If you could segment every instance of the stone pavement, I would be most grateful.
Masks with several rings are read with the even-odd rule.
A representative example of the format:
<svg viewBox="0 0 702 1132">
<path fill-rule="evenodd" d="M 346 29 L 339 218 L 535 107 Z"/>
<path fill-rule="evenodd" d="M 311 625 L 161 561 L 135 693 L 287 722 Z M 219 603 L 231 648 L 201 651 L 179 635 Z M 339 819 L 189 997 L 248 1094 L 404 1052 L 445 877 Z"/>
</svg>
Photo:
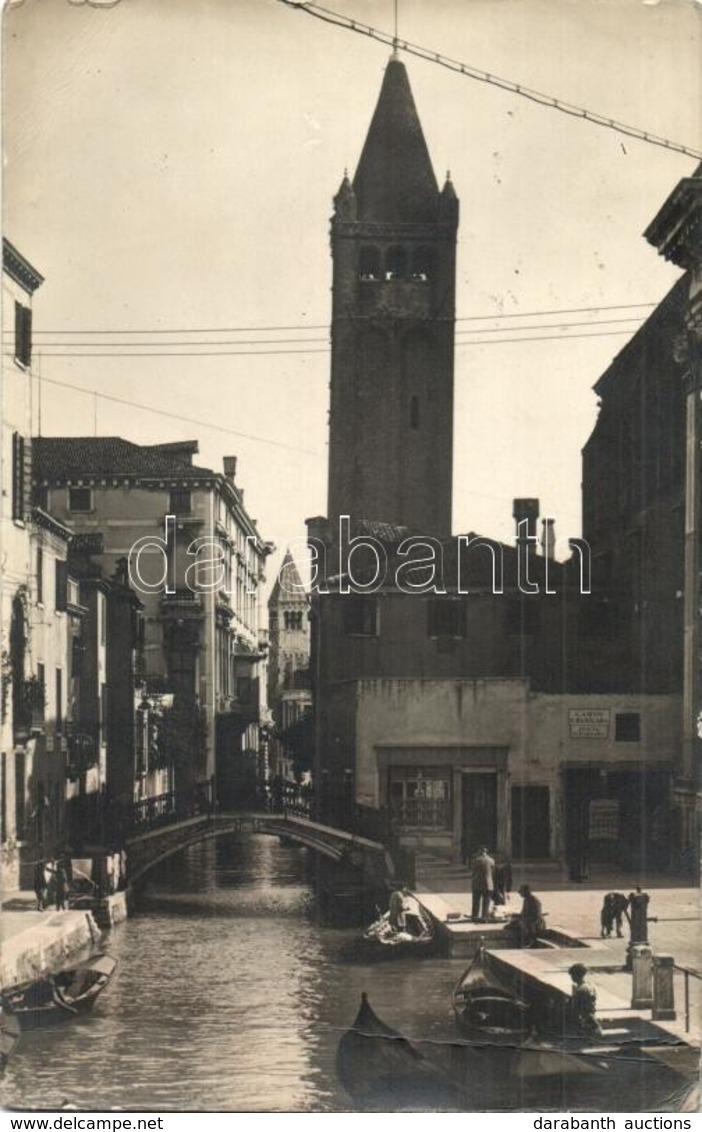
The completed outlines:
<svg viewBox="0 0 702 1132">
<path fill-rule="evenodd" d="M 631 975 L 623 970 L 628 938 L 628 924 L 624 924 L 625 938 L 600 939 L 600 910 L 605 892 L 617 891 L 629 894 L 638 883 L 650 894 L 649 916 L 657 919 L 649 924 L 649 941 L 655 954 L 673 956 L 676 966 L 688 968 L 693 973 L 687 976 L 689 995 L 689 1031 L 685 1028 L 685 974 L 677 969 L 675 973 L 676 1022 L 664 1025 L 683 1039 L 699 1044 L 702 1038 L 702 927 L 700 891 L 695 885 L 670 876 L 617 873 L 609 869 L 593 867 L 588 880 L 579 884 L 570 881 L 565 870 L 551 863 L 513 867 L 513 890 L 505 911 L 518 913 L 522 899 L 516 894 L 521 883 L 528 883 L 541 900 L 549 927 L 565 927 L 598 951 L 595 984 L 608 989 L 627 1002 L 631 997 Z M 429 853 L 419 853 L 417 857 L 416 893 L 431 892 L 442 897 L 452 910 L 465 914 L 470 912 L 470 870 L 462 865 L 449 863 Z"/>
</svg>

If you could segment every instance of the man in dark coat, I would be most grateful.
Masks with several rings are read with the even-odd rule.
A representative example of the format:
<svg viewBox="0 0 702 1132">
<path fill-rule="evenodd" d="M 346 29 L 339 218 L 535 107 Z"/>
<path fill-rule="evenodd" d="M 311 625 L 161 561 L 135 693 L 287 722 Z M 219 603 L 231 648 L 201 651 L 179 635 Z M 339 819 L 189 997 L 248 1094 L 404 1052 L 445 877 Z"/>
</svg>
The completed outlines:
<svg viewBox="0 0 702 1132">
<path fill-rule="evenodd" d="M 491 897 L 495 886 L 494 876 L 495 868 L 495 862 L 488 852 L 486 847 L 482 847 L 472 862 L 471 884 L 472 902 L 472 921 L 477 922 L 487 922 L 489 917 Z"/>
<path fill-rule="evenodd" d="M 529 884 L 524 884 L 519 888 L 519 893 L 523 900 L 522 909 L 513 924 L 519 939 L 520 947 L 534 947 L 538 937 L 545 929 L 545 922 L 541 902 L 537 896 L 532 893 Z"/>
</svg>

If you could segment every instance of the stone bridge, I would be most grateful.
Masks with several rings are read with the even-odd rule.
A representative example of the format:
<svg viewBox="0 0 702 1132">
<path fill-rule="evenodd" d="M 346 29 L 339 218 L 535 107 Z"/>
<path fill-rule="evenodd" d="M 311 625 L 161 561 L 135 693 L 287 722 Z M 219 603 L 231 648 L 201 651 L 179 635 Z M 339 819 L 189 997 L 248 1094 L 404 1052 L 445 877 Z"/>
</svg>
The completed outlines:
<svg viewBox="0 0 702 1132">
<path fill-rule="evenodd" d="M 384 845 L 342 830 L 285 813 L 227 813 L 217 812 L 190 817 L 130 835 L 126 842 L 128 877 L 130 885 L 138 882 L 158 863 L 188 847 L 213 838 L 240 833 L 265 833 L 280 837 L 313 850 L 345 871 L 350 869 L 376 890 L 396 883 L 394 861 Z"/>
</svg>

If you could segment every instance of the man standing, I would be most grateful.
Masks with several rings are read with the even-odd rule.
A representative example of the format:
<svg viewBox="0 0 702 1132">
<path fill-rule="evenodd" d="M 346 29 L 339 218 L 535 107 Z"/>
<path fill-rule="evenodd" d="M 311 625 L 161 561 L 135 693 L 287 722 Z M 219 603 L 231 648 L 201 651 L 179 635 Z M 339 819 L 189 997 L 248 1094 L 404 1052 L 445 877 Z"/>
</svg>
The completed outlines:
<svg viewBox="0 0 702 1132">
<path fill-rule="evenodd" d="M 495 862 L 488 852 L 486 847 L 482 847 L 479 852 L 473 860 L 471 879 L 472 905 L 472 922 L 487 922 L 489 917 L 491 895 L 494 889 L 494 882 Z"/>
</svg>

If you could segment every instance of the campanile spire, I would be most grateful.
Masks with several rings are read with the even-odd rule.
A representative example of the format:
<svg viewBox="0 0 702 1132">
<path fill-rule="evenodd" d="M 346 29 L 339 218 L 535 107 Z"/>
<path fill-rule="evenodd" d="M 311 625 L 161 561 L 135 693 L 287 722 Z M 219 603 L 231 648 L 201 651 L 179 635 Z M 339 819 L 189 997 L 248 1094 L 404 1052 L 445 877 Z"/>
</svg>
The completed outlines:
<svg viewBox="0 0 702 1132">
<path fill-rule="evenodd" d="M 439 190 L 404 64 L 393 54 L 387 64 L 380 93 L 353 179 L 345 177 L 335 198 L 331 229 L 333 269 L 332 348 L 328 518 L 336 525 L 339 515 L 406 526 L 418 533 L 450 535 L 451 527 L 453 396 L 453 345 L 455 310 L 455 254 L 459 204 L 450 180 Z"/>
</svg>

